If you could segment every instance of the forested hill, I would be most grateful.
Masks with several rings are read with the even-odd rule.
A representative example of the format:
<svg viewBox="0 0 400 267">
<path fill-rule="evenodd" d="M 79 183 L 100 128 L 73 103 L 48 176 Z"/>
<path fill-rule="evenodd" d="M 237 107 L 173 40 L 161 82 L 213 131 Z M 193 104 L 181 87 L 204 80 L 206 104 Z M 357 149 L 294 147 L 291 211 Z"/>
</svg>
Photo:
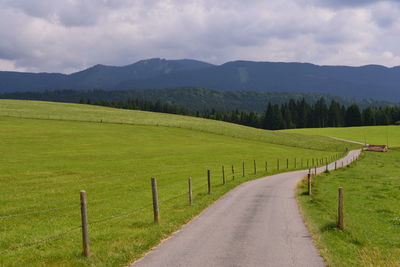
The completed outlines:
<svg viewBox="0 0 400 267">
<path fill-rule="evenodd" d="M 153 88 L 199 87 L 212 89 L 269 92 L 321 93 L 361 99 L 372 98 L 400 102 L 400 67 L 389 68 L 376 65 L 370 65 L 358 67 L 338 66 L 321 66 L 305 63 L 256 62 L 248 61 L 234 61 L 219 65 L 215 65 L 194 60 L 175 60 L 151 59 L 143 60 L 133 64 L 121 67 L 98 65 L 82 71 L 68 75 L 62 74 L 36 73 L 0 72 L 0 92 L 59 90 L 69 89 L 74 90 L 88 90 L 93 89 L 116 90 L 144 89 Z"/>
<path fill-rule="evenodd" d="M 305 99 L 308 103 L 313 104 L 323 96 L 329 104 L 333 100 L 345 106 L 356 104 L 362 108 L 373 106 L 377 107 L 394 105 L 394 103 L 371 99 L 367 99 L 360 101 L 350 98 L 334 96 L 317 93 L 300 93 L 278 92 L 233 91 L 229 91 L 215 90 L 192 87 L 182 87 L 180 88 L 150 89 L 117 91 L 93 90 L 76 91 L 72 90 L 68 90 L 37 92 L 28 92 L 6 93 L 0 94 L 0 98 L 9 99 L 38 100 L 62 102 L 83 103 L 92 103 L 104 100 L 111 101 L 125 101 L 129 99 L 139 99 L 154 102 L 166 103 L 178 106 L 195 111 L 213 110 L 222 111 L 230 111 L 234 110 L 264 112 L 268 103 L 277 104 L 287 103 L 291 99 L 298 100 Z"/>
<path fill-rule="evenodd" d="M 14 72 L 0 71 L 0 92 L 29 92 L 51 90 L 62 90 L 66 89 L 77 90 L 100 89 L 111 90 L 115 89 L 121 82 L 129 80 L 135 80 L 148 79 L 177 72 L 181 72 L 210 67 L 215 65 L 199 61 L 187 59 L 179 60 L 168 60 L 155 58 L 155 59 L 142 60 L 130 65 L 122 66 L 108 66 L 99 64 L 84 70 L 69 75 L 56 73 L 34 73 Z"/>
</svg>

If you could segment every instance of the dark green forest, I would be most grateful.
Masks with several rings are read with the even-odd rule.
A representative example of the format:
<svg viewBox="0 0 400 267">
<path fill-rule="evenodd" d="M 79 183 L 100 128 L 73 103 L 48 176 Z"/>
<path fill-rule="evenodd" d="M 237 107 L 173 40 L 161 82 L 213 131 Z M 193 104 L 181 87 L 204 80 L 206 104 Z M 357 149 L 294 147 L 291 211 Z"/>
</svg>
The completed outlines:
<svg viewBox="0 0 400 267">
<path fill-rule="evenodd" d="M 348 98 L 310 93 L 257 92 L 249 91 L 223 91 L 192 87 L 182 87 L 180 88 L 152 89 L 120 91 L 92 90 L 79 91 L 67 90 L 36 92 L 21 92 L 0 94 L 0 98 L 65 102 L 93 104 L 118 108 L 150 111 L 186 115 L 225 121 L 253 127 L 273 130 L 298 128 L 342 127 L 351 126 L 396 124 L 400 119 L 400 106 L 384 101 L 369 99 L 358 101 Z"/>
<path fill-rule="evenodd" d="M 267 104 L 265 111 L 261 113 L 236 110 L 228 111 L 218 111 L 214 109 L 202 111 L 197 111 L 171 104 L 158 101 L 154 102 L 141 99 L 130 99 L 122 101 L 113 101 L 103 100 L 92 103 L 89 100 L 81 99 L 80 103 L 92 104 L 117 108 L 150 111 L 193 116 L 229 122 L 252 127 L 273 130 L 299 128 L 345 127 L 357 126 L 387 125 L 400 123 L 400 106 L 368 107 L 362 110 L 356 103 L 346 107 L 333 100 L 328 104 L 323 97 L 313 104 L 308 103 L 304 98 L 300 100 L 290 99 L 287 103 L 281 104 Z"/>
<path fill-rule="evenodd" d="M 369 106 L 377 106 L 375 107 L 395 105 L 394 103 L 382 100 L 371 99 L 357 100 L 350 98 L 328 95 L 329 94 L 313 93 L 277 92 L 236 91 L 217 90 L 194 87 L 180 87 L 178 88 L 150 89 L 144 89 L 120 91 L 110 91 L 97 89 L 93 90 L 83 90 L 79 91 L 73 90 L 43 91 L 45 92 L 24 92 L 4 93 L 0 94 L 0 98 L 7 99 L 40 100 L 46 101 L 67 102 L 76 103 L 82 99 L 90 99 L 91 103 L 103 100 L 114 101 L 123 101 L 129 99 L 142 99 L 147 101 L 167 103 L 196 111 L 201 111 L 214 109 L 220 111 L 225 111 L 238 110 L 250 112 L 252 111 L 260 113 L 264 112 L 267 103 L 278 104 L 288 103 L 290 99 L 298 100 L 305 99 L 309 104 L 314 104 L 322 97 L 328 102 L 335 101 L 346 107 L 356 103 L 360 108 L 365 108 Z"/>
</svg>

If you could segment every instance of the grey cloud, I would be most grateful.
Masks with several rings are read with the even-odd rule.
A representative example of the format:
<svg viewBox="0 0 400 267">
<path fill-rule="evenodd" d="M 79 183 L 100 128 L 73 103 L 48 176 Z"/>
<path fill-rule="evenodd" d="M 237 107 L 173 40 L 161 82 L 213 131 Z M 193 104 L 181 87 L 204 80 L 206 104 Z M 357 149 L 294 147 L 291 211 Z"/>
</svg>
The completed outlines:
<svg viewBox="0 0 400 267">
<path fill-rule="evenodd" d="M 66 26 L 88 26 L 95 25 L 101 17 L 107 15 L 110 9 L 116 9 L 130 6 L 138 1 L 116 0 L 73 0 L 69 1 L 61 0 L 5 0 L 1 2 L 3 7 L 11 7 L 26 14 L 27 15 L 48 20 L 53 23 L 60 23 Z"/>
<path fill-rule="evenodd" d="M 397 46 L 399 32 L 400 12 L 396 4 L 379 1 L 369 1 L 369 5 L 339 9 L 314 3 L 319 0 L 285 0 L 265 1 L 261 0 L 245 1 L 238 0 L 224 1 L 200 0 L 120 0 L 116 1 L 96 0 L 72 0 L 68 1 L 54 0 L 0 0 L 0 65 L 3 59 L 16 67 L 36 71 L 51 71 L 72 72 L 96 64 L 125 65 L 144 58 L 154 57 L 175 58 L 194 58 L 215 63 L 239 59 L 282 61 L 304 61 L 323 64 L 358 64 L 375 63 L 400 64 L 398 57 L 400 50 Z M 336 5 L 345 1 L 327 1 Z M 387 36 L 388 31 L 392 37 Z"/>
<path fill-rule="evenodd" d="M 372 4 L 386 2 L 400 2 L 400 0 L 314 0 L 313 2 L 320 5 L 330 7 L 334 7 L 338 8 L 345 7 L 359 7 L 366 6 Z"/>
</svg>

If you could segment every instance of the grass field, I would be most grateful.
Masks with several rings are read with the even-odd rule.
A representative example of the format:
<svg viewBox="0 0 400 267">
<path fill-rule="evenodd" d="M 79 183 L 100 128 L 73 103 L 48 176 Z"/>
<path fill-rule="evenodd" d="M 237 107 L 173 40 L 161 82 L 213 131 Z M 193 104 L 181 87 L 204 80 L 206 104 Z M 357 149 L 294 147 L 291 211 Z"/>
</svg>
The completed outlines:
<svg viewBox="0 0 400 267">
<path fill-rule="evenodd" d="M 400 126 L 367 126 L 365 127 L 352 127 L 330 128 L 323 128 L 301 129 L 284 130 L 280 132 L 291 133 L 296 133 L 313 135 L 324 136 L 331 136 L 365 143 L 372 144 L 387 144 L 391 147 L 400 147 Z"/>
<path fill-rule="evenodd" d="M 303 210 L 307 224 L 313 234 L 321 253 L 326 260 L 329 266 L 400 266 L 400 209 L 399 202 L 400 176 L 399 172 L 400 166 L 400 148 L 395 148 L 386 153 L 366 152 L 358 162 L 350 167 L 318 176 L 314 180 L 312 197 L 302 193 L 306 191 L 306 182 L 301 183 L 298 192 L 298 198 Z M 336 229 L 337 213 L 337 195 L 338 187 L 344 187 L 345 219 L 345 231 L 341 232 Z"/>
<path fill-rule="evenodd" d="M 97 122 L 103 122 L 151 126 L 162 126 L 182 128 L 245 139 L 289 146 L 308 148 L 317 150 L 342 151 L 346 146 L 350 148 L 355 147 L 346 143 L 340 142 L 321 136 L 317 136 L 309 137 L 302 134 L 287 134 L 282 132 L 262 130 L 230 123 L 224 123 L 220 121 L 192 117 L 158 113 L 107 108 L 98 106 L 36 101 L 0 100 L 0 116 L 6 116 L 26 118 L 33 118 L 59 120 L 67 120 Z"/>
<path fill-rule="evenodd" d="M 298 135 L 275 133 L 214 121 L 155 113 L 119 110 L 90 106 L 27 101 L 0 101 L 0 151 L 2 155 L 0 162 L 0 266 L 38 266 L 42 265 L 63 266 L 123 266 L 136 259 L 193 217 L 223 194 L 244 181 L 264 175 L 264 162 L 269 161 L 269 173 L 276 172 L 276 160 L 281 159 L 281 171 L 286 171 L 285 159 L 290 158 L 289 169 L 293 169 L 294 158 L 298 158 L 296 167 L 300 168 L 301 159 L 314 158 L 328 157 L 337 154 L 337 149 L 353 146 L 323 137 L 319 138 Z M 88 192 L 89 228 L 92 256 L 89 260 L 81 257 L 81 246 L 79 192 L 82 188 Z M 152 223 L 150 177 L 158 177 L 161 219 L 160 226 Z M 193 177 L 194 206 L 187 205 L 187 177 Z M 208 196 L 206 185 L 206 169 L 212 172 L 213 194 Z M 221 165 L 225 165 L 228 184 L 221 185 Z M 258 163 L 258 174 L 252 174 L 253 159 Z M 235 181 L 231 180 L 230 165 L 235 167 L 236 172 Z M 246 176 L 242 177 L 241 162 L 245 160 Z M 287 145 L 269 143 L 274 138 Z M 296 146 L 292 146 L 295 139 L 301 140 Z M 240 132 L 244 138 L 238 138 L 236 132 Z M 306 147 L 319 148 L 313 150 Z"/>
</svg>

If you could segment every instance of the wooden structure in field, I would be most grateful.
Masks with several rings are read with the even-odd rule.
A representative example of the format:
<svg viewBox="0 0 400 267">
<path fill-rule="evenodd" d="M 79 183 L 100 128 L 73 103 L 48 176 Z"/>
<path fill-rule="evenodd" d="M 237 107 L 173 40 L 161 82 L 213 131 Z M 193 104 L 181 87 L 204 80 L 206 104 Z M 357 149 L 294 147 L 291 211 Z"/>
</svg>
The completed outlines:
<svg viewBox="0 0 400 267">
<path fill-rule="evenodd" d="M 369 145 L 366 150 L 368 151 L 383 152 L 387 152 L 388 150 L 388 146 L 386 145 Z"/>
</svg>

